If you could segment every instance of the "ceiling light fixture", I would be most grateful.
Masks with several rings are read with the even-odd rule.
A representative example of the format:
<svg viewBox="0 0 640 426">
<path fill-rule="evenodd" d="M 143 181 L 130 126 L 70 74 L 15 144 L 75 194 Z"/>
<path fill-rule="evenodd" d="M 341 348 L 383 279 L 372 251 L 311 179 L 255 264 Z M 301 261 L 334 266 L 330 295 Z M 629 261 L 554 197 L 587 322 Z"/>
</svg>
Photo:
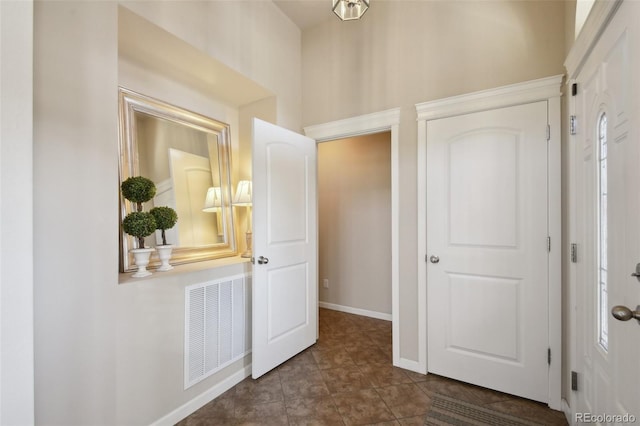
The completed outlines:
<svg viewBox="0 0 640 426">
<path fill-rule="evenodd" d="M 356 20 L 360 19 L 363 15 L 369 8 L 369 0 L 333 0 L 333 11 L 341 20 L 345 21 L 352 20 Z"/>
</svg>

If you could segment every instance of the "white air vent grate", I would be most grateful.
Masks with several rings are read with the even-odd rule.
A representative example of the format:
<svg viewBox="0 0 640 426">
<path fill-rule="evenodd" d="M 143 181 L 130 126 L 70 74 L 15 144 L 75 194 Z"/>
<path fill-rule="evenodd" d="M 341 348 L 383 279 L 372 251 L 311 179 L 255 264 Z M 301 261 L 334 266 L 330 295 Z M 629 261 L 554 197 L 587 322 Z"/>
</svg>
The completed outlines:
<svg viewBox="0 0 640 426">
<path fill-rule="evenodd" d="M 185 291 L 185 389 L 197 383 L 231 363 L 245 356 L 250 350 L 249 300 L 251 279 L 249 275 L 240 275 L 211 282 L 188 286 Z"/>
</svg>

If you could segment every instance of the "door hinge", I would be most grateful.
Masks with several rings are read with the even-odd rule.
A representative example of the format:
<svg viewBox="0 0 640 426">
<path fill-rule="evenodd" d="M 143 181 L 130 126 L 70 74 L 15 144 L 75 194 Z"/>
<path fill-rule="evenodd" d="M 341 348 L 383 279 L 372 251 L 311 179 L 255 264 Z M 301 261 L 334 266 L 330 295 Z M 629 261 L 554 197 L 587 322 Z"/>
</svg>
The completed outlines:
<svg viewBox="0 0 640 426">
<path fill-rule="evenodd" d="M 572 135 L 576 135 L 577 133 L 577 120 L 575 115 L 571 115 L 570 118 L 570 134 Z"/>
<path fill-rule="evenodd" d="M 551 363 L 551 350 L 552 349 L 548 348 L 547 359 L 548 365 L 552 364 Z"/>
<path fill-rule="evenodd" d="M 428 263 L 428 256 L 426 253 L 424 258 L 426 263 Z"/>
<path fill-rule="evenodd" d="M 551 239 L 549 235 L 547 238 L 547 248 L 548 252 L 551 252 Z"/>
<path fill-rule="evenodd" d="M 576 243 L 572 243 L 570 247 L 570 258 L 572 263 L 577 263 L 577 245 Z"/>
<path fill-rule="evenodd" d="M 573 83 L 571 87 L 571 94 L 572 96 L 576 96 L 578 91 L 578 87 L 577 83 Z"/>
<path fill-rule="evenodd" d="M 550 125 L 548 123 L 546 131 L 546 135 L 547 141 L 550 141 L 551 135 Z"/>
<path fill-rule="evenodd" d="M 578 373 L 574 371 L 571 371 L 571 390 L 573 391 L 577 391 L 579 390 L 578 383 Z"/>
</svg>

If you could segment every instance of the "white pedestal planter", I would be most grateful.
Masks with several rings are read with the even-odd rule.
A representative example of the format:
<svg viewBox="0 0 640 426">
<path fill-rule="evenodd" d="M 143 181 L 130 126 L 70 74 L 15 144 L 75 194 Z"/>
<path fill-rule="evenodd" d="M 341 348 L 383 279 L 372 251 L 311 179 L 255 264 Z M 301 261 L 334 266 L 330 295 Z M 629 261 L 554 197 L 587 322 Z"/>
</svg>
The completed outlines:
<svg viewBox="0 0 640 426">
<path fill-rule="evenodd" d="M 141 249 L 132 249 L 131 251 L 132 255 L 133 253 L 135 265 L 139 268 L 131 277 L 139 278 L 148 276 L 152 274 L 151 272 L 147 270 L 151 253 L 156 249 L 153 248 L 145 248 Z"/>
<path fill-rule="evenodd" d="M 155 247 L 156 248 L 161 264 L 156 271 L 168 271 L 174 268 L 169 263 L 171 256 L 173 245 L 160 245 Z"/>
</svg>

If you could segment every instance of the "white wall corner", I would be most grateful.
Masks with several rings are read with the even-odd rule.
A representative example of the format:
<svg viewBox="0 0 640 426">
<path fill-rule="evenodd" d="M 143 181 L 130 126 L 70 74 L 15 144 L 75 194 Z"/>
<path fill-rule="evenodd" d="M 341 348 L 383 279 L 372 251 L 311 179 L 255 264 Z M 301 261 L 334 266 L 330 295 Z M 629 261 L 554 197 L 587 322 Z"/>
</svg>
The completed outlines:
<svg viewBox="0 0 640 426">
<path fill-rule="evenodd" d="M 425 264 L 427 253 L 427 233 L 426 224 L 427 204 L 426 197 L 427 191 L 426 179 L 427 172 L 426 168 L 427 160 L 427 125 L 425 120 L 418 121 L 417 172 L 417 213 L 418 217 L 417 230 L 418 249 L 416 262 L 418 266 L 417 276 L 418 280 L 418 332 L 419 336 L 418 345 L 418 367 L 420 372 L 426 373 L 428 369 L 427 324 L 427 269 Z"/>
</svg>

